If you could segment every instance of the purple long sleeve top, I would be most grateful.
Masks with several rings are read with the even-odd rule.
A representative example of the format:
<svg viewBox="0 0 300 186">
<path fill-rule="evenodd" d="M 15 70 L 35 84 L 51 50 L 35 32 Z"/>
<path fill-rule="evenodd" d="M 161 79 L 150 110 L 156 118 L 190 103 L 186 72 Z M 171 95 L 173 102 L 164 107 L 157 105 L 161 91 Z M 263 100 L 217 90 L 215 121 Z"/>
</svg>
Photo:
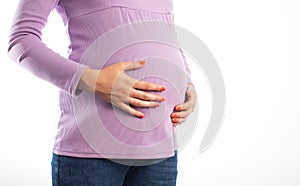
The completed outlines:
<svg viewBox="0 0 300 186">
<path fill-rule="evenodd" d="M 120 158 L 131 159 L 171 157 L 176 149 L 176 139 L 173 134 L 175 130 L 170 119 L 170 115 L 175 105 L 183 101 L 172 94 L 172 82 L 157 81 L 151 77 L 145 80 L 163 84 L 168 89 L 163 93 L 166 98 L 165 109 L 167 114 L 163 115 L 161 120 L 152 119 L 157 116 L 157 112 L 153 110 L 154 115 L 148 114 L 148 120 L 144 123 L 139 119 L 119 111 L 115 114 L 115 108 L 99 98 L 95 98 L 95 112 L 76 117 L 79 111 L 75 107 L 80 100 L 88 100 L 81 97 L 88 94 L 78 93 L 77 86 L 84 69 L 91 65 L 81 62 L 82 57 L 95 40 L 110 30 L 129 23 L 152 20 L 173 23 L 172 0 L 20 0 L 11 28 L 9 44 L 9 56 L 20 65 L 35 75 L 51 83 L 59 88 L 59 98 L 61 113 L 53 153 L 75 157 Z M 155 43 L 145 43 L 122 49 L 112 56 L 105 65 L 111 64 L 123 61 L 130 61 L 150 56 L 160 56 L 176 63 L 186 71 L 187 82 L 191 82 L 190 71 L 180 49 L 175 49 Z M 50 49 L 41 41 L 42 31 L 46 24 L 49 13 L 55 9 L 60 14 L 65 24 L 70 41 L 70 52 L 68 58 L 64 58 Z M 96 115 L 102 121 L 96 124 L 92 119 Z M 179 94 L 184 97 L 184 90 L 179 90 Z M 135 128 L 130 127 L 130 121 L 135 124 Z M 129 122 L 124 124 L 120 117 Z M 167 72 L 173 69 L 160 69 Z M 142 110 L 149 113 L 150 108 Z M 146 128 L 138 128 L 147 124 Z"/>
</svg>

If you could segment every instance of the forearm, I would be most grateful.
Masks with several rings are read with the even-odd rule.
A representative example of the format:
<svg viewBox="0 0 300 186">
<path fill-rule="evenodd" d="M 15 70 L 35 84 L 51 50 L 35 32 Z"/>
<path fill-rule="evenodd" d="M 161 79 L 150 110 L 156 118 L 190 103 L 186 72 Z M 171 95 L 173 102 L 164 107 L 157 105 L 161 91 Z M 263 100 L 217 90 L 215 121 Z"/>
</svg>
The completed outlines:
<svg viewBox="0 0 300 186">
<path fill-rule="evenodd" d="M 82 74 L 86 66 L 65 58 L 56 53 L 50 49 L 41 41 L 42 31 L 47 21 L 48 16 L 55 6 L 56 2 L 52 0 L 22 0 L 19 4 L 15 17 L 12 24 L 9 41 L 8 52 L 9 56 L 21 66 L 40 78 L 46 80 L 69 94 L 74 96 L 76 91 L 77 85 Z"/>
</svg>

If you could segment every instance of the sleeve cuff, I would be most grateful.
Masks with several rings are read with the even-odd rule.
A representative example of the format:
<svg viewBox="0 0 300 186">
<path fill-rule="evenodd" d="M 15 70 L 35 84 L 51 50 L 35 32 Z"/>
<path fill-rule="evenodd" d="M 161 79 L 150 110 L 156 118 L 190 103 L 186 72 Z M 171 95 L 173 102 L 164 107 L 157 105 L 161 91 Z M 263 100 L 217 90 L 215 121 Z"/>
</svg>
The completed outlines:
<svg viewBox="0 0 300 186">
<path fill-rule="evenodd" d="M 73 97 L 77 97 L 81 94 L 82 90 L 77 89 L 78 85 L 78 84 L 83 73 L 86 68 L 88 68 L 88 66 L 82 64 L 78 64 L 78 65 L 72 79 L 69 89 L 68 93 Z"/>
</svg>

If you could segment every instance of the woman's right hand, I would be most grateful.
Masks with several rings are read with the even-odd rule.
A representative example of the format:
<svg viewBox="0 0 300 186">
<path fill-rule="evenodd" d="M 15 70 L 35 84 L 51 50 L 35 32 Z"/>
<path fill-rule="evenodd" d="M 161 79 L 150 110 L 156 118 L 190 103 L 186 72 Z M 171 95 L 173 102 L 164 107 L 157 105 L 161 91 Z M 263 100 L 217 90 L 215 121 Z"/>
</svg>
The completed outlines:
<svg viewBox="0 0 300 186">
<path fill-rule="evenodd" d="M 104 100 L 137 117 L 141 118 L 145 117 L 143 113 L 138 111 L 130 106 L 131 105 L 139 107 L 158 107 L 160 102 L 164 101 L 165 99 L 163 96 L 145 92 L 146 91 L 156 91 L 160 92 L 166 90 L 163 86 L 156 84 L 151 83 L 137 80 L 129 76 L 124 72 L 127 70 L 132 70 L 141 68 L 145 65 L 145 61 L 134 61 L 132 62 L 120 62 L 104 68 L 99 70 L 92 69 L 88 68 L 84 71 L 82 75 L 78 85 L 78 89 L 88 91 L 94 93 L 99 96 Z"/>
</svg>

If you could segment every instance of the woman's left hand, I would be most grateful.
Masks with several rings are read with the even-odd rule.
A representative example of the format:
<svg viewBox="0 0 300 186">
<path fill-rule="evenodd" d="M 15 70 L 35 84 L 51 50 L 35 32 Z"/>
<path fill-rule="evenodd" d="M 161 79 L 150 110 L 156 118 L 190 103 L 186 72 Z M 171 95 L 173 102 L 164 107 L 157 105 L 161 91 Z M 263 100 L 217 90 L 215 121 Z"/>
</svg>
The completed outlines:
<svg viewBox="0 0 300 186">
<path fill-rule="evenodd" d="M 171 119 L 173 124 L 173 126 L 175 126 L 179 125 L 185 121 L 190 113 L 194 111 L 194 106 L 195 108 L 197 96 L 196 91 L 193 85 L 189 83 L 188 82 L 186 93 L 185 102 L 182 104 L 176 105 L 176 108 L 175 106 L 174 110 L 171 115 Z"/>
</svg>

